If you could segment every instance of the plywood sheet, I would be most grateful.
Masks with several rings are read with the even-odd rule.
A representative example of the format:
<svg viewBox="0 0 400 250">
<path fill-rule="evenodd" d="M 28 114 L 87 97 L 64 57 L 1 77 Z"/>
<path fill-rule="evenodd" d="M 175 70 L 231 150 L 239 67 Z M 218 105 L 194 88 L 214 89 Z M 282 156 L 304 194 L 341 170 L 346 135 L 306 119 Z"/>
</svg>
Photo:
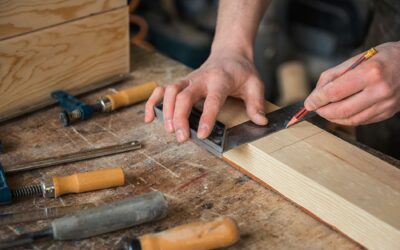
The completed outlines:
<svg viewBox="0 0 400 250">
<path fill-rule="evenodd" d="M 76 19 L 121 7 L 127 4 L 127 0 L 70 0 L 66 1 L 56 0 L 0 0 L 0 40 L 13 36 L 19 35 L 23 33 L 29 32 L 46 27 L 59 24 Z"/>
<path fill-rule="evenodd" d="M 128 7 L 123 7 L 118 9 L 85 18 L 24 35 L 0 41 L 0 121 L 31 110 L 51 100 L 50 93 L 58 88 L 74 92 L 115 75 L 129 72 L 129 46 Z"/>
</svg>

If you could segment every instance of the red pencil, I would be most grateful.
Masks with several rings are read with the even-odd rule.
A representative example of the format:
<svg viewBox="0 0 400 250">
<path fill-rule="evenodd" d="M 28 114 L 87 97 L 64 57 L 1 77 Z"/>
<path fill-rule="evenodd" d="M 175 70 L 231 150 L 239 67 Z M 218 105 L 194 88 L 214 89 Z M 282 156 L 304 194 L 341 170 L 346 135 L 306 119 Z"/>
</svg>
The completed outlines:
<svg viewBox="0 0 400 250">
<path fill-rule="evenodd" d="M 373 56 L 377 53 L 377 50 L 374 48 L 372 48 L 367 51 L 359 58 L 349 67 L 340 74 L 334 79 L 336 79 L 343 75 L 349 71 L 353 69 L 359 65 L 364 61 L 365 61 Z M 309 113 L 303 106 L 291 119 L 287 124 L 286 127 L 287 128 L 295 124 L 301 120 L 305 116 Z"/>
</svg>

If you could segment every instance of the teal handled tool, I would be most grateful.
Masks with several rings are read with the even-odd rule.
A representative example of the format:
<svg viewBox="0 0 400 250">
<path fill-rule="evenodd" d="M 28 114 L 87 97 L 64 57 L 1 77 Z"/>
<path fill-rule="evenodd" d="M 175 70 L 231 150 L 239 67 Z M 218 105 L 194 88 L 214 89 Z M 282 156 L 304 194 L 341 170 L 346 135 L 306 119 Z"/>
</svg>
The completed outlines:
<svg viewBox="0 0 400 250">
<path fill-rule="evenodd" d="M 60 105 L 64 110 L 59 115 L 59 120 L 64 126 L 68 126 L 75 121 L 80 120 L 86 120 L 92 117 L 93 114 L 97 112 L 110 112 L 120 108 L 128 106 L 148 99 L 153 91 L 157 86 L 157 85 L 154 81 L 134 86 L 100 98 L 95 104 L 87 104 L 65 91 L 60 90 L 52 92 L 51 96 L 58 101 Z"/>
</svg>

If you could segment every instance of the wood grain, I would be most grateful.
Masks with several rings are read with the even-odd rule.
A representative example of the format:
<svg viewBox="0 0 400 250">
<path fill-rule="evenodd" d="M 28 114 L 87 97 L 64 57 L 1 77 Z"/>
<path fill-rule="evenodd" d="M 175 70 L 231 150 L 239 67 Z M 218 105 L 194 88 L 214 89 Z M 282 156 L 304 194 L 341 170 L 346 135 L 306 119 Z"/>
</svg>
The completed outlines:
<svg viewBox="0 0 400 250">
<path fill-rule="evenodd" d="M 126 5 L 127 1 L 125 0 L 70 0 L 66 1 L 62 0 L 0 0 L 0 40 L 13 36 L 19 35 L 23 33 L 30 32 L 42 28 L 63 23 L 68 21 L 94 14 L 110 10 Z"/>
<path fill-rule="evenodd" d="M 4 120 L 18 114 L 32 110 L 32 106 L 51 100 L 50 93 L 57 89 L 64 89 L 75 93 L 79 89 L 91 86 L 95 82 L 101 81 L 115 75 L 129 72 L 129 48 L 128 7 L 123 7 L 118 9 L 85 18 L 24 35 L 1 41 L 0 42 L 0 121 Z"/>
<path fill-rule="evenodd" d="M 373 249 L 400 249 L 400 170 L 307 122 L 302 122 L 288 129 L 278 132 L 224 153 L 222 158 L 260 180 L 317 217 L 366 247 Z M 223 112 L 239 114 L 228 118 L 221 114 L 219 120 L 229 124 L 236 123 L 235 117 L 242 123 L 244 111 L 243 104 L 236 101 L 225 106 Z"/>
</svg>

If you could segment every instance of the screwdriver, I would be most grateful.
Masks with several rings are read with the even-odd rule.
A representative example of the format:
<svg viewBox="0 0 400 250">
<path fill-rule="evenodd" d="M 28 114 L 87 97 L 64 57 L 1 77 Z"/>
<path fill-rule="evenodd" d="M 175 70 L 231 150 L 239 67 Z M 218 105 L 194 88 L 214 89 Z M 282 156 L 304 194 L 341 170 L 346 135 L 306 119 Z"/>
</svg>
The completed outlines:
<svg viewBox="0 0 400 250">
<path fill-rule="evenodd" d="M 64 194 L 73 193 L 79 193 L 120 186 L 124 185 L 125 181 L 124 173 L 121 167 L 116 167 L 114 168 L 110 168 L 81 173 L 77 173 L 67 176 L 55 176 L 48 180 L 42 181 L 40 184 L 12 189 L 11 192 L 13 198 L 43 195 L 43 197 L 52 198 L 58 197 Z"/>
<path fill-rule="evenodd" d="M 93 105 L 88 105 L 93 112 L 110 112 L 118 109 L 124 107 L 146 100 L 149 98 L 152 92 L 158 85 L 153 81 L 152 81 L 125 89 L 113 94 L 102 97 Z M 59 116 L 60 120 L 65 127 L 77 120 L 88 115 L 84 113 L 85 109 L 78 108 L 70 112 L 66 111 L 62 111 Z"/>
<path fill-rule="evenodd" d="M 229 217 L 223 217 L 210 221 L 203 221 L 179 226 L 165 231 L 153 234 L 146 234 L 137 238 L 135 238 L 129 242 L 127 241 L 122 244 L 125 244 L 122 249 L 129 250 L 206 250 L 227 247 L 235 243 L 239 240 L 240 236 L 239 230 L 235 221 Z"/>
<path fill-rule="evenodd" d="M 164 218 L 167 214 L 168 204 L 164 196 L 161 192 L 150 192 L 136 197 L 92 208 L 86 209 L 75 214 L 69 215 L 53 220 L 49 228 L 44 230 L 34 232 L 21 235 L 13 239 L 0 242 L 0 249 L 4 249 L 32 243 L 37 239 L 48 237 L 53 237 L 54 240 L 78 240 L 130 227 Z"/>
</svg>

